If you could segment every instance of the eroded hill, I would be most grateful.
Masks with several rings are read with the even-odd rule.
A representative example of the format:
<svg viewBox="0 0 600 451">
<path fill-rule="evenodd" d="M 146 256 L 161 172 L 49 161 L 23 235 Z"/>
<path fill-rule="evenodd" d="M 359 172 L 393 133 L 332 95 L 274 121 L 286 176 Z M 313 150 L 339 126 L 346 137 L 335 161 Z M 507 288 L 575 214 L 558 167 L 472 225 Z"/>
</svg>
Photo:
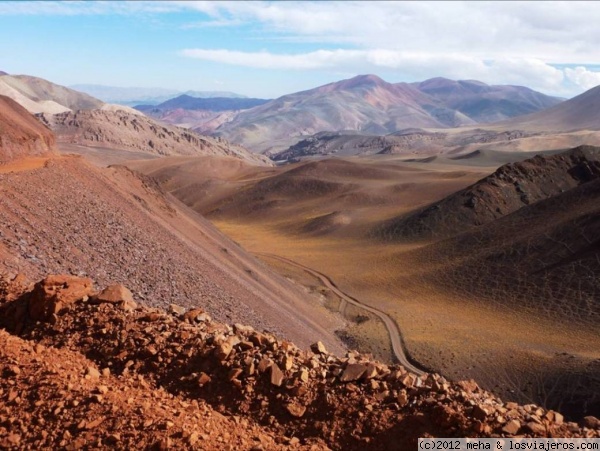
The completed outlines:
<svg viewBox="0 0 600 451">
<path fill-rule="evenodd" d="M 207 137 L 178 127 L 158 123 L 149 118 L 120 110 L 113 111 L 99 110 L 83 111 L 69 112 L 53 115 L 40 115 L 41 120 L 51 128 L 55 133 L 59 142 L 88 146 L 137 151 L 163 156 L 168 155 L 211 155 L 232 156 L 253 162 L 257 164 L 270 164 L 267 158 L 251 154 L 244 148 L 230 143 L 224 139 Z"/>
</svg>

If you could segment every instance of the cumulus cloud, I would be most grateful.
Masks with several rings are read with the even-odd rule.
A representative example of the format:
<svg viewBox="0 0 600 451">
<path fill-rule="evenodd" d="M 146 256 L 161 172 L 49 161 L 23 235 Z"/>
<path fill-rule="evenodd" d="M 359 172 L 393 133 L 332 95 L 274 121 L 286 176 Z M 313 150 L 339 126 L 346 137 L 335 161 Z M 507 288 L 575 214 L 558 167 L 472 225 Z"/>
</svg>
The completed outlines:
<svg viewBox="0 0 600 451">
<path fill-rule="evenodd" d="M 586 90 L 590 89 L 596 86 L 600 85 L 600 72 L 591 71 L 582 66 L 578 66 L 574 68 L 568 68 L 564 69 L 566 77 L 569 81 L 582 88 Z"/>
</svg>

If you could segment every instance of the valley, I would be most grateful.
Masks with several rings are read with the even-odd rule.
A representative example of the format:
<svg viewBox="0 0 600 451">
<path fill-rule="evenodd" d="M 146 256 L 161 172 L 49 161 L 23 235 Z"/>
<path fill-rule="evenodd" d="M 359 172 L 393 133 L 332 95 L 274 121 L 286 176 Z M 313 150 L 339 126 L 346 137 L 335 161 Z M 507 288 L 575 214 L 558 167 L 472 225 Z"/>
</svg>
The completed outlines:
<svg viewBox="0 0 600 451">
<path fill-rule="evenodd" d="M 440 238 L 434 235 L 398 237 L 391 226 L 397 216 L 408 215 L 482 179 L 500 166 L 496 153 L 482 153 L 468 159 L 407 162 L 398 157 L 369 157 L 314 161 L 276 168 L 253 170 L 243 167 L 223 173 L 205 162 L 195 165 L 190 159 L 175 158 L 166 163 L 153 161 L 129 163 L 134 168 L 150 175 L 181 200 L 209 218 L 225 233 L 286 276 L 306 286 L 333 311 L 340 311 L 340 299 L 320 279 L 302 274 L 304 265 L 327 276 L 343 291 L 372 307 L 383 311 L 398 324 L 410 356 L 422 367 L 438 371 L 454 379 L 472 378 L 506 398 L 526 402 L 542 402 L 575 413 L 583 397 L 589 400 L 589 408 L 595 409 L 597 388 L 594 375 L 600 356 L 593 351 L 600 340 L 593 326 L 597 313 L 578 315 L 566 326 L 563 307 L 543 312 L 539 305 L 520 298 L 524 290 L 533 290 L 529 296 L 545 296 L 526 267 L 511 275 L 504 266 L 475 258 L 474 245 Z M 344 315 L 349 322 L 345 338 L 351 343 L 385 361 L 393 361 L 389 337 L 378 317 L 361 317 L 360 310 Z M 441 211 L 449 228 L 461 207 L 457 204 L 452 213 Z M 470 227 L 471 219 L 444 235 L 453 235 Z M 512 293 L 510 286 L 519 273 L 525 277 Z M 505 273 L 507 277 L 491 277 L 480 269 Z M 502 240 L 496 236 L 493 242 L 496 249 L 502 249 Z"/>
<path fill-rule="evenodd" d="M 150 51 L 163 68 L 154 70 L 135 64 L 132 52 L 107 76 L 90 62 L 63 71 L 70 88 L 32 75 L 0 74 L 0 449 L 297 450 L 414 450 L 420 437 L 600 437 L 600 92 L 595 73 L 580 67 L 481 60 L 476 71 L 465 58 L 443 77 L 424 69 L 391 83 L 374 74 L 355 75 L 354 68 L 392 64 L 382 74 L 396 74 L 395 65 L 426 67 L 428 59 L 388 51 L 324 50 L 303 54 L 169 48 L 174 39 L 217 30 L 224 35 L 208 42 L 215 45 L 238 26 L 235 8 L 254 9 L 254 3 L 232 4 L 178 3 L 135 6 L 159 36 L 165 23 L 151 19 L 158 9 L 197 8 L 216 22 L 182 23 Z M 288 78 L 295 92 L 267 89 L 251 97 L 236 93 L 244 87 L 269 83 L 291 70 L 317 73 L 320 64 L 333 66 L 328 76 Z M 84 7 L 92 17 L 103 8 L 116 8 L 123 24 L 131 19 L 125 3 L 93 4 L 44 4 L 54 15 Z M 528 87 L 515 84 L 525 72 L 542 68 L 562 89 L 539 82 Z M 206 59 L 205 72 L 177 78 L 195 63 L 182 58 Z M 118 80 L 142 67 L 145 73 L 126 88 Z M 247 63 L 249 72 L 234 77 L 232 58 Z M 130 38 L 111 45 L 115 55 L 134 43 Z M 173 55 L 180 59 L 176 70 L 164 70 Z M 263 13 L 275 14 L 280 5 L 265 3 Z M 291 38 L 281 34 L 281 49 Z M 226 63 L 231 70 L 212 70 Z"/>
</svg>

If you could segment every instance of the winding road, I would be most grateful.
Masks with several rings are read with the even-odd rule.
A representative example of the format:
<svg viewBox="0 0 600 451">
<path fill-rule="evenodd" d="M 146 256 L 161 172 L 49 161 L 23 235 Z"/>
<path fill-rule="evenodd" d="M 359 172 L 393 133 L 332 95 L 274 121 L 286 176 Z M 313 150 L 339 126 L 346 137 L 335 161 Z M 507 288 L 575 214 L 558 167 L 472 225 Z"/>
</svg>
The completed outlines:
<svg viewBox="0 0 600 451">
<path fill-rule="evenodd" d="M 408 359 L 400 330 L 395 321 L 382 311 L 362 303 L 341 290 L 336 285 L 328 276 L 313 269 L 289 259 L 272 254 L 255 252 L 254 254 L 260 256 L 277 260 L 298 268 L 319 279 L 323 284 L 326 287 L 336 294 L 341 300 L 356 306 L 369 312 L 375 315 L 381 319 L 386 327 L 391 341 L 393 352 L 399 363 L 409 371 L 418 375 L 427 374 L 423 370 L 417 367 L 412 363 Z"/>
</svg>

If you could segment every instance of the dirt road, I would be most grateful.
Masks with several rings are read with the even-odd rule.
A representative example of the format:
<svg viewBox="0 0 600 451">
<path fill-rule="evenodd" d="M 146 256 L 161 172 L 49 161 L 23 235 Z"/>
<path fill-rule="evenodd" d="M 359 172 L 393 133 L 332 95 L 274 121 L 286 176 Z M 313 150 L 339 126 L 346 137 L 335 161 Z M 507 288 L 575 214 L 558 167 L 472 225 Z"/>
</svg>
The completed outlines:
<svg viewBox="0 0 600 451">
<path fill-rule="evenodd" d="M 306 266 L 289 259 L 272 254 L 262 253 L 255 253 L 256 255 L 277 260 L 299 268 L 311 275 L 319 279 L 324 285 L 338 296 L 342 300 L 365 310 L 378 316 L 384 323 L 388 331 L 392 345 L 393 352 L 398 362 L 402 365 L 409 371 L 419 375 L 425 374 L 425 372 L 410 362 L 407 356 L 404 343 L 398 325 L 385 313 L 377 309 L 362 303 L 358 300 L 350 296 L 338 288 L 334 282 L 326 275 Z"/>
</svg>

